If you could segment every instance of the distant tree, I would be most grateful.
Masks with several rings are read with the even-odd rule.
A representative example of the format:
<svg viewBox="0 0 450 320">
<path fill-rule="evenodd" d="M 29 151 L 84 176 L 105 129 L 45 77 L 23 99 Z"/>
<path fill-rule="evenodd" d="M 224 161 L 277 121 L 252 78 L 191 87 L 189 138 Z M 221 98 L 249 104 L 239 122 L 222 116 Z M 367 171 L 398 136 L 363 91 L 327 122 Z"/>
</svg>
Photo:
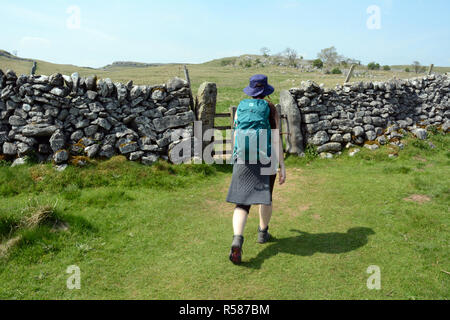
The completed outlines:
<svg viewBox="0 0 450 320">
<path fill-rule="evenodd" d="M 235 58 L 227 58 L 220 61 L 221 66 L 235 65 L 233 64 L 235 64 L 237 59 Z"/>
<path fill-rule="evenodd" d="M 239 66 L 243 67 L 244 68 L 248 68 L 252 67 L 252 65 L 251 61 L 247 61 L 249 60 L 245 61 L 241 61 L 239 62 Z"/>
<path fill-rule="evenodd" d="M 413 65 L 413 68 L 416 74 L 420 72 L 421 68 L 421 66 L 420 62 L 416 61 L 414 61 L 412 67 Z"/>
<path fill-rule="evenodd" d="M 283 60 L 282 54 L 281 53 L 277 53 L 277 54 L 272 55 L 271 60 L 274 65 L 281 65 L 281 64 Z"/>
<path fill-rule="evenodd" d="M 300 58 L 296 50 L 288 47 L 284 50 L 283 54 L 286 58 L 289 66 L 296 67 L 297 67 L 297 60 Z"/>
<path fill-rule="evenodd" d="M 383 70 L 386 71 L 390 71 L 391 69 L 389 65 L 385 65 L 384 67 L 383 65 Z"/>
<path fill-rule="evenodd" d="M 354 64 L 357 65 L 361 65 L 361 61 L 355 59 L 347 58 L 345 61 L 346 63 L 350 65 Z"/>
<path fill-rule="evenodd" d="M 410 69 L 409 68 L 405 68 L 405 72 L 409 73 L 410 71 Z"/>
<path fill-rule="evenodd" d="M 330 71 L 332 72 L 330 73 L 335 74 L 342 74 L 342 71 L 337 67 L 336 67 Z"/>
<path fill-rule="evenodd" d="M 269 48 L 265 47 L 264 47 L 260 49 L 261 54 L 265 57 L 268 57 L 269 56 L 271 51 L 270 50 Z"/>
<path fill-rule="evenodd" d="M 322 69 L 324 65 L 323 61 L 321 59 L 317 59 L 313 61 L 312 65 L 317 68 Z"/>
<path fill-rule="evenodd" d="M 338 54 L 336 49 L 333 45 L 332 47 L 323 49 L 321 51 L 318 55 L 318 58 L 323 61 L 324 64 L 329 65 L 335 65 L 339 62 L 341 58 Z"/>
<path fill-rule="evenodd" d="M 381 67 L 379 63 L 372 62 L 368 64 L 368 69 L 371 70 L 380 70 Z"/>
</svg>

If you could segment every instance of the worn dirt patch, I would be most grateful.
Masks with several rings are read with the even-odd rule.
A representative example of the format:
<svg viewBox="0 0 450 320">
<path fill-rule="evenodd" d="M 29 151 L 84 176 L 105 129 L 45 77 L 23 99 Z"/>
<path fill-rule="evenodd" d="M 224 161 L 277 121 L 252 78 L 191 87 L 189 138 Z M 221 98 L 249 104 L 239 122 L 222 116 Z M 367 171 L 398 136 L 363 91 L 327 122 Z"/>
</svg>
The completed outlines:
<svg viewBox="0 0 450 320">
<path fill-rule="evenodd" d="M 311 204 L 305 204 L 307 205 L 303 205 L 298 208 L 300 212 L 304 212 L 309 210 L 311 208 Z"/>
<path fill-rule="evenodd" d="M 414 155 L 413 160 L 424 162 L 427 162 L 428 160 L 420 156 L 415 156 Z"/>
<path fill-rule="evenodd" d="M 312 204 L 309 201 L 304 195 L 305 190 L 313 191 L 312 188 L 313 184 L 310 177 L 304 176 L 304 170 L 299 168 L 287 169 L 287 178 L 286 183 L 282 186 L 276 185 L 274 191 L 273 198 L 275 205 L 281 211 L 288 215 L 289 217 L 294 218 L 301 216 L 302 214 L 310 209 Z"/>
<path fill-rule="evenodd" d="M 291 217 L 297 217 L 301 216 L 301 214 L 309 210 L 311 206 L 310 204 L 306 204 L 294 207 L 291 205 L 283 204 L 285 205 L 280 205 L 280 206 L 284 212 L 285 212 Z"/>
<path fill-rule="evenodd" d="M 225 200 L 220 201 L 215 199 L 210 198 L 202 201 L 201 209 L 206 211 L 209 212 L 214 212 L 215 215 L 217 215 L 225 217 L 230 216 L 232 215 L 234 211 L 235 205 L 225 202 Z"/>
<path fill-rule="evenodd" d="M 415 194 L 403 199 L 405 201 L 411 202 L 415 202 L 421 204 L 431 201 L 431 198 L 425 195 L 421 195 Z"/>
<path fill-rule="evenodd" d="M 318 214 L 315 214 L 311 217 L 315 220 L 320 220 L 321 218 L 322 217 Z"/>
</svg>

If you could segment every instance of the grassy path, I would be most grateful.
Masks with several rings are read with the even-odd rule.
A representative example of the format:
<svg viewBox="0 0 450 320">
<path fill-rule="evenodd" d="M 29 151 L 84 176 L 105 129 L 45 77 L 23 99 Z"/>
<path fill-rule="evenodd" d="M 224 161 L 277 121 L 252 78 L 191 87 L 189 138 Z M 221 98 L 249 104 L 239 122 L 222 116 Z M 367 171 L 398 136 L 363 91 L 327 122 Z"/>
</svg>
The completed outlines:
<svg viewBox="0 0 450 320">
<path fill-rule="evenodd" d="M 284 187 L 276 186 L 274 197 L 274 215 L 270 230 L 277 239 L 265 245 L 256 244 L 257 210 L 252 208 L 245 235 L 244 260 L 242 266 L 234 266 L 227 259 L 232 234 L 231 217 L 233 206 L 224 201 L 231 177 L 231 167 L 173 167 L 165 165 L 149 169 L 136 164 L 114 160 L 85 169 L 69 168 L 63 173 L 53 173 L 51 168 L 34 166 L 11 169 L 0 166 L 0 234 L 3 244 L 8 237 L 21 236 L 19 243 L 6 257 L 0 258 L 0 298 L 93 299 L 346 299 L 448 299 L 450 295 L 449 231 L 449 166 L 448 137 L 440 136 L 433 139 L 438 149 L 429 149 L 423 144 L 410 142 L 398 159 L 388 159 L 385 147 L 375 153 L 365 150 L 352 159 L 347 156 L 332 160 L 314 160 L 288 159 L 288 181 Z M 57 203 L 55 214 L 71 226 L 67 232 L 53 232 L 51 223 L 12 234 L 8 232 L 31 198 L 43 203 Z M 66 267 L 77 264 L 81 270 L 81 290 L 68 290 Z M 373 264 L 381 268 L 381 290 L 368 290 L 366 269 Z M 16 190 L 7 181 L 26 182 L 29 176 L 34 180 L 30 189 Z M 413 200 L 425 200 L 421 203 L 406 199 L 414 194 Z"/>
</svg>

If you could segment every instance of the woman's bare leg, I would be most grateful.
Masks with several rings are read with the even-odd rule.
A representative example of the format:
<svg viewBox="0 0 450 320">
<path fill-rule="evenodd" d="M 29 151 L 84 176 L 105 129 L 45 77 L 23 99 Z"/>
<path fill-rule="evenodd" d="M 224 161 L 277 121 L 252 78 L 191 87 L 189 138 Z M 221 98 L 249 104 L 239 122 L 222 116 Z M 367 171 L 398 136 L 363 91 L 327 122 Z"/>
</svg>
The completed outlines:
<svg viewBox="0 0 450 320">
<path fill-rule="evenodd" d="M 236 208 L 234 211 L 233 219 L 233 223 L 234 235 L 237 236 L 243 236 L 246 223 L 247 222 L 248 214 L 246 211 L 240 208 Z"/>
<path fill-rule="evenodd" d="M 260 205 L 259 213 L 260 217 L 260 223 L 259 225 L 261 230 L 266 230 L 270 222 L 272 214 L 272 205 Z"/>
</svg>

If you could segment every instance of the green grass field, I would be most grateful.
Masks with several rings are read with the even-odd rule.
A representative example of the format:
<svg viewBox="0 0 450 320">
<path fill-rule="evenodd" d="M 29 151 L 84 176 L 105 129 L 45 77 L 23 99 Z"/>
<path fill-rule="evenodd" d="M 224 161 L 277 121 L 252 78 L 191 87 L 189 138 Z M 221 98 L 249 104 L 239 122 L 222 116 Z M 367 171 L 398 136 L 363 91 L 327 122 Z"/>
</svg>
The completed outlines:
<svg viewBox="0 0 450 320">
<path fill-rule="evenodd" d="M 276 186 L 274 194 L 274 214 L 270 229 L 276 239 L 265 245 L 256 244 L 257 212 L 253 207 L 246 231 L 242 266 L 235 266 L 227 260 L 232 234 L 231 219 L 233 208 L 225 199 L 231 176 L 231 166 L 182 165 L 176 166 L 160 163 L 152 167 L 144 167 L 119 157 L 82 168 L 71 167 L 59 174 L 48 165 L 31 165 L 13 168 L 0 166 L 0 234 L 2 238 L 0 265 L 0 298 L 5 299 L 378 299 L 448 299 L 450 291 L 449 230 L 449 138 L 440 134 L 430 137 L 437 149 L 431 149 L 427 143 L 411 139 L 406 140 L 407 146 L 396 159 L 388 159 L 389 147 L 384 147 L 375 152 L 364 150 L 354 158 L 344 155 L 334 160 L 287 158 L 288 182 L 283 186 Z M 67 267 L 77 265 L 81 271 L 81 290 L 66 289 Z M 366 271 L 371 264 L 381 268 L 381 290 L 369 290 L 366 285 L 369 275 Z"/>
<path fill-rule="evenodd" d="M 285 185 L 275 187 L 273 220 L 270 227 L 275 240 L 265 245 L 256 244 L 257 208 L 252 209 L 246 231 L 242 266 L 235 266 L 227 260 L 232 237 L 231 219 L 234 206 L 224 202 L 231 178 L 231 165 L 170 165 L 162 161 L 150 168 L 117 157 L 105 162 L 93 162 L 86 168 L 70 167 L 63 172 L 57 172 L 49 165 L 30 164 L 13 168 L 0 160 L 0 299 L 448 299 L 450 295 L 449 200 L 450 154 L 448 136 L 430 132 L 430 140 L 437 147 L 432 149 L 427 142 L 408 138 L 398 158 L 389 159 L 390 147 L 384 147 L 376 151 L 363 150 L 352 159 L 345 153 L 334 160 L 322 160 L 309 153 L 306 158 L 288 157 L 288 179 Z M 288 68 L 236 69 L 213 62 L 189 67 L 195 91 L 203 80 L 218 83 L 218 111 L 223 112 L 243 98 L 242 90 L 253 73 L 265 72 L 278 91 L 273 97 L 276 103 L 280 89 L 289 89 L 307 78 L 331 87 L 344 80 L 338 76 L 300 73 Z M 105 71 L 38 63 L 38 73 L 46 74 L 79 72 L 83 75 L 95 74 L 124 82 L 132 79 L 139 84 L 163 83 L 172 76 L 182 76 L 182 67 L 174 65 L 145 68 L 118 68 Z M 69 290 L 66 286 L 68 266 L 77 265 L 81 272 L 81 290 Z M 366 271 L 372 264 L 381 268 L 381 290 L 368 290 L 366 283 L 370 275 Z M 20 73 L 28 73 L 29 65 L 0 58 L 0 70 L 13 69 Z M 407 76 L 382 71 L 373 73 L 378 80 Z"/>
</svg>

